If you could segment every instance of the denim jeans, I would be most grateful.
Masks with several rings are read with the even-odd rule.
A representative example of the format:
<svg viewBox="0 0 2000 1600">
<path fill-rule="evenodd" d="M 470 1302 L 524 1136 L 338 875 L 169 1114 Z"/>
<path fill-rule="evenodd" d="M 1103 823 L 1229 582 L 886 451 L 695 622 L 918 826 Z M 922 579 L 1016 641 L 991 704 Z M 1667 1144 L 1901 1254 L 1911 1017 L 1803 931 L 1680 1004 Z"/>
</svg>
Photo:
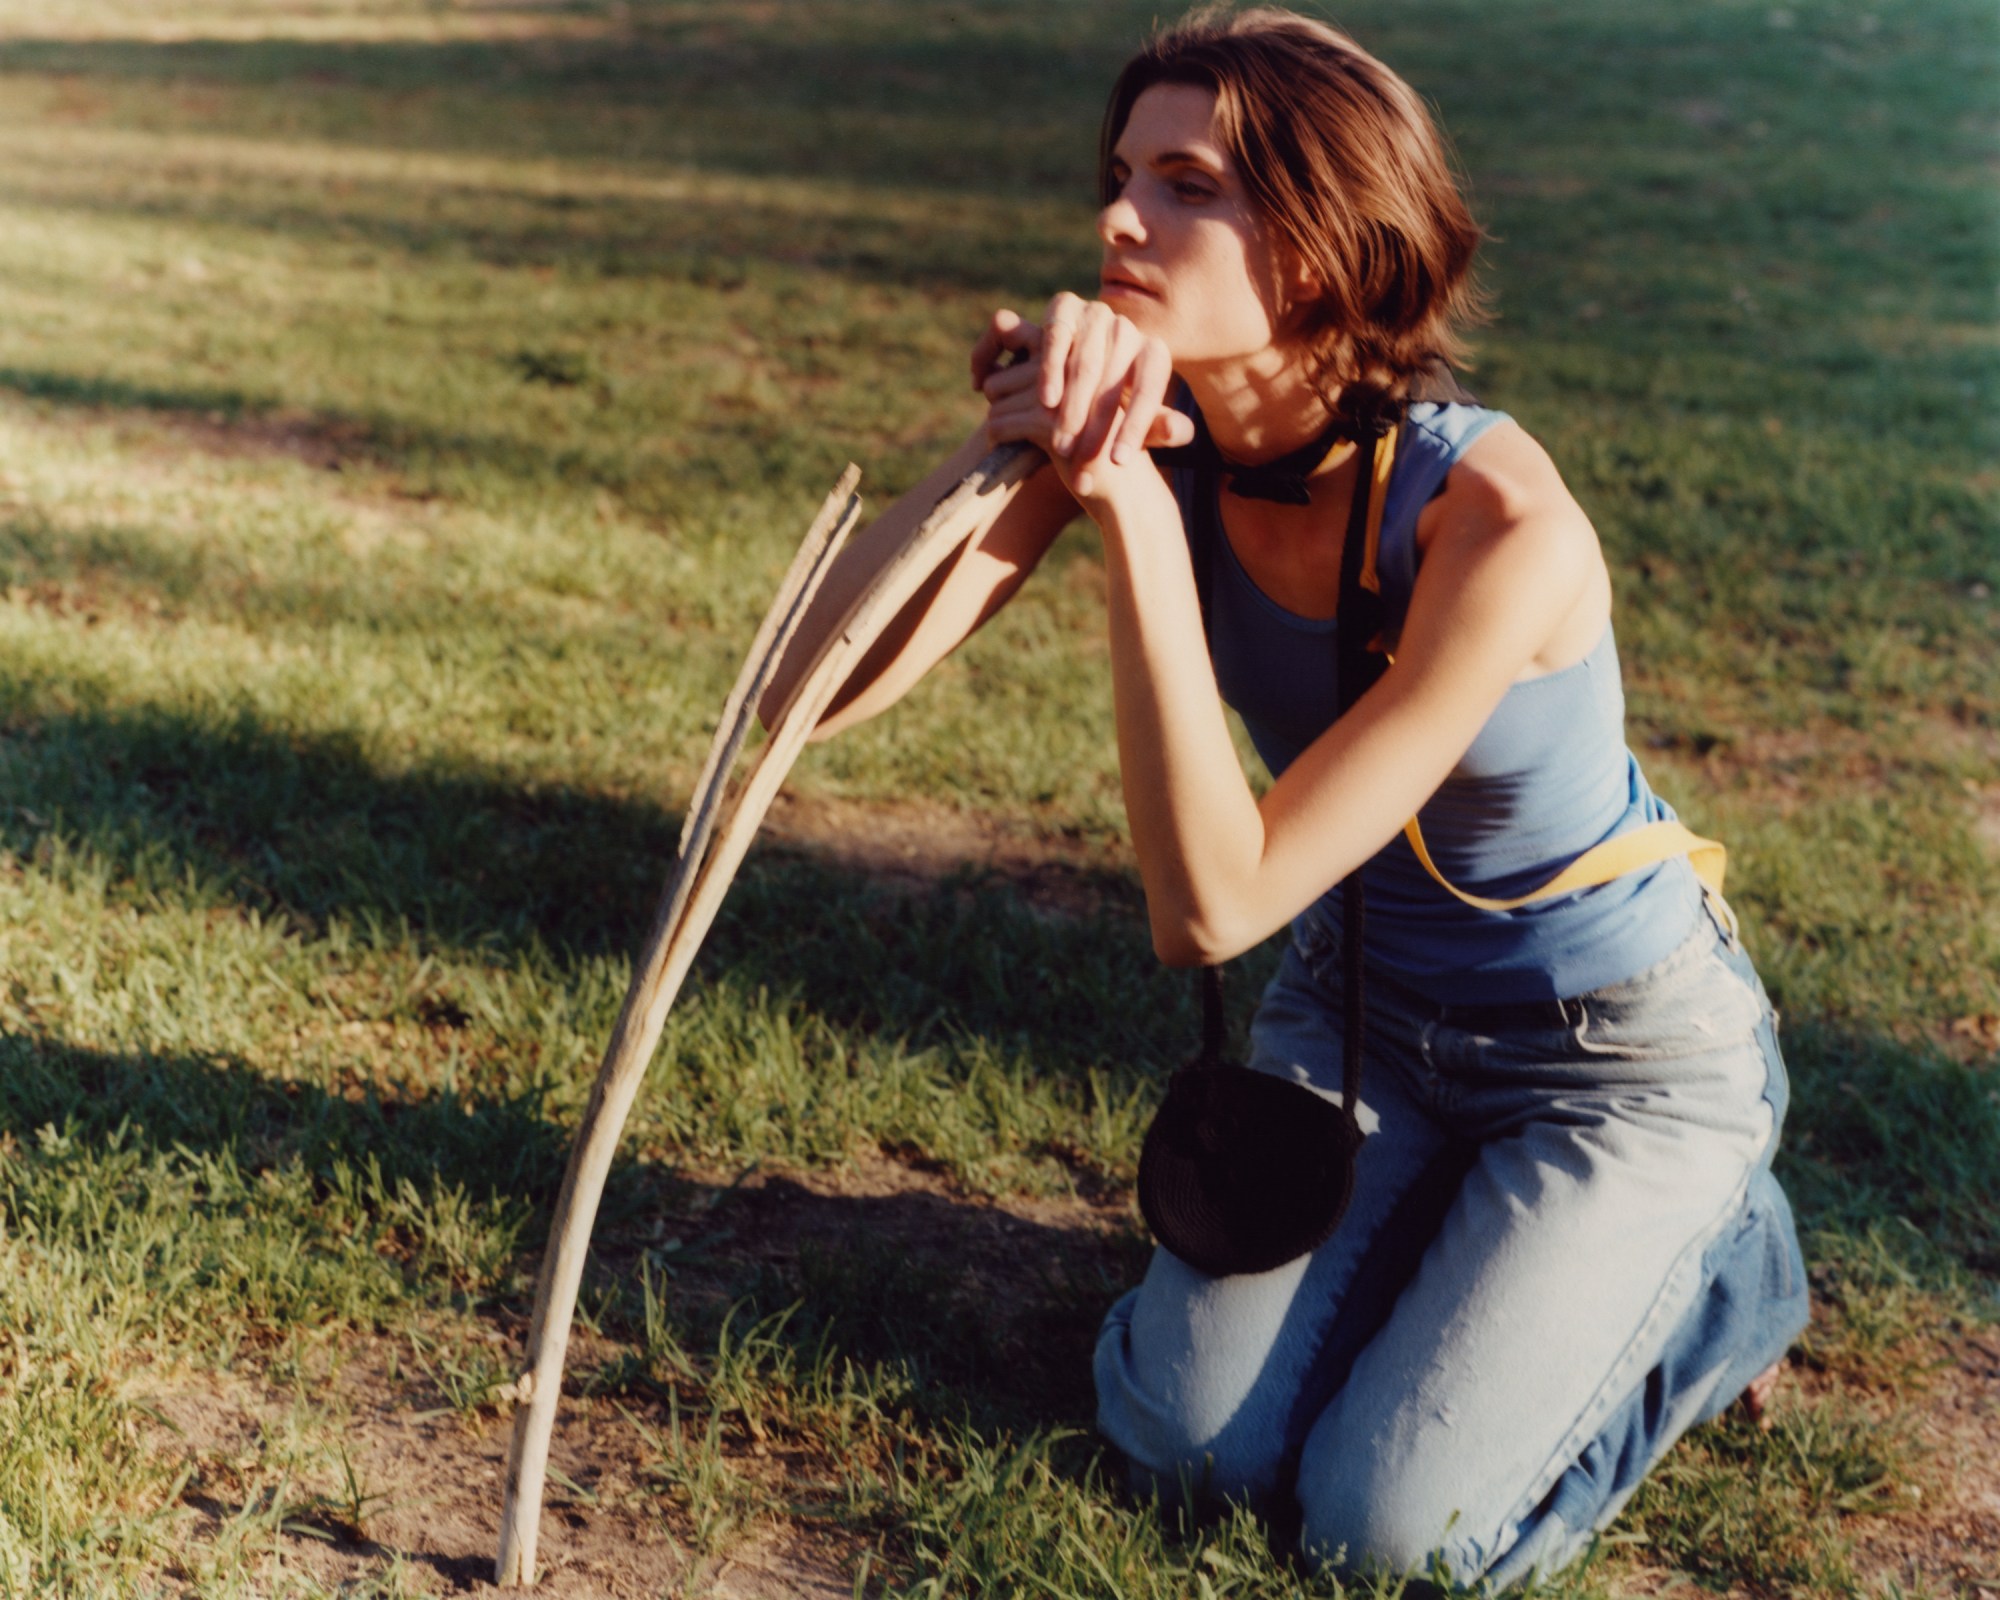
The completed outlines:
<svg viewBox="0 0 2000 1600">
<path fill-rule="evenodd" d="M 1342 1569 L 1419 1575 L 1435 1568 L 1500 1587 L 1557 1569 L 1582 1551 L 1681 1432 L 1721 1411 L 1805 1326 L 1807 1288 L 1790 1210 L 1769 1169 L 1788 1094 L 1769 1000 L 1735 938 L 1707 913 L 1678 949 L 1634 978 L 1530 1014 L 1450 1011 L 1376 977 L 1369 980 L 1355 1196 L 1336 1234 L 1313 1254 L 1269 1273 L 1211 1279 L 1159 1249 L 1142 1284 L 1111 1308 L 1094 1362 L 1102 1432 L 1129 1458 L 1137 1486 L 1175 1497 L 1183 1485 L 1299 1520 L 1303 1548 Z M 1316 909 L 1304 915 L 1253 1024 L 1251 1065 L 1337 1097 L 1343 1072 L 1339 930 Z"/>
</svg>

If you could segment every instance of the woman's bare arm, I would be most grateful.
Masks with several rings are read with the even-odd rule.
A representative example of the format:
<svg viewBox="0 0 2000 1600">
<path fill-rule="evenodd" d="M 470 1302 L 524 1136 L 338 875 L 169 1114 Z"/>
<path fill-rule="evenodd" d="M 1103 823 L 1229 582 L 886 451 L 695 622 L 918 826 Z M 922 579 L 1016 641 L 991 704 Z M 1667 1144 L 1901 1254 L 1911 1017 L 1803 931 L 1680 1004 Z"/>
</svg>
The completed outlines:
<svg viewBox="0 0 2000 1600">
<path fill-rule="evenodd" d="M 813 737 L 822 740 L 889 707 L 1011 598 L 1065 526 L 1078 515 L 1078 502 L 1057 471 L 1037 470 L 1025 482 L 993 496 L 988 515 L 893 621 L 841 688 Z M 930 510 L 1003 438 L 1016 437 L 989 414 L 987 423 L 942 464 L 852 540 L 836 561 L 758 708 L 767 725 L 782 707 L 830 632 Z M 970 356 L 971 385 L 992 400 L 1021 392 L 1038 382 L 1042 328 L 1004 307 L 993 314 Z M 1163 345 L 1150 353 L 1150 380 L 1129 410 L 1120 412 L 1119 451 L 1128 458 L 1151 446 L 1185 444 L 1192 435 L 1192 422 L 1162 404 L 1170 367 Z M 1086 433 L 1110 424 L 1110 409 L 1102 408 Z"/>
<path fill-rule="evenodd" d="M 1020 485 L 993 494 L 988 517 L 922 587 L 869 651 L 836 696 L 812 738 L 825 739 L 886 709 L 1004 605 L 1034 568 L 1062 528 L 1077 515 L 1076 505 L 1055 473 L 1041 469 Z M 848 542 L 825 580 L 758 708 L 767 725 L 784 703 L 830 633 L 931 508 L 979 462 L 990 448 L 981 430 Z"/>
<path fill-rule="evenodd" d="M 1238 767 L 1208 653 L 1179 508 L 1156 466 L 1141 453 L 1118 460 L 1116 422 L 1139 382 L 1142 342 L 1121 320 L 1090 309 L 1078 323 L 1093 359 L 1068 361 L 1063 410 L 1048 403 L 1048 365 L 1032 350 L 1025 371 L 989 385 L 988 437 L 1027 439 L 1042 448 L 1103 535 L 1121 778 L 1157 952 L 1171 965 L 1210 963 L 1234 956 L 1272 932 L 1383 846 L 1448 775 L 1512 682 L 1580 655 L 1602 628 L 1609 596 L 1594 532 L 1538 445 L 1512 425 L 1497 426 L 1470 447 L 1418 525 L 1423 558 L 1393 668 L 1347 713 L 1313 742 L 1260 799 Z M 1078 412 L 1091 424 L 1073 433 Z"/>
<path fill-rule="evenodd" d="M 1514 680 L 1533 671 L 1553 638 L 1603 628 L 1596 537 L 1540 451 L 1520 430 L 1495 431 L 1469 450 L 1429 513 L 1436 522 L 1403 629 L 1396 662 L 1357 705 L 1310 745 L 1261 798 L 1254 796 L 1236 766 L 1208 661 L 1184 642 L 1199 635 L 1199 612 L 1184 546 L 1164 485 L 1142 481 L 1129 496 L 1093 508 L 1105 533 L 1122 776 L 1134 845 L 1145 881 L 1156 950 L 1170 965 L 1208 963 L 1232 957 L 1269 934 L 1383 846 L 1442 782 Z"/>
</svg>

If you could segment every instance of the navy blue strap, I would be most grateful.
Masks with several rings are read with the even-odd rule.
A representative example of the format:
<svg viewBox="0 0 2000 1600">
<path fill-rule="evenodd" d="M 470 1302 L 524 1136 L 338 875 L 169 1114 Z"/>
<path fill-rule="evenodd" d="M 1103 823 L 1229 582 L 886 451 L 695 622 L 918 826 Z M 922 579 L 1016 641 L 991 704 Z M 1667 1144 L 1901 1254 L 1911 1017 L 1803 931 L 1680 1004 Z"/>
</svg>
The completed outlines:
<svg viewBox="0 0 2000 1600">
<path fill-rule="evenodd" d="M 1383 660 L 1367 647 L 1376 634 L 1378 605 L 1360 583 L 1377 455 L 1384 446 L 1382 434 L 1377 434 L 1357 457 L 1357 472 L 1342 551 L 1337 621 L 1338 705 L 1343 716 L 1381 675 Z M 1361 870 L 1358 866 L 1342 882 L 1344 995 L 1343 1104 L 1351 1116 L 1358 1102 L 1364 1035 L 1363 955 L 1365 932 L 1365 901 Z"/>
</svg>

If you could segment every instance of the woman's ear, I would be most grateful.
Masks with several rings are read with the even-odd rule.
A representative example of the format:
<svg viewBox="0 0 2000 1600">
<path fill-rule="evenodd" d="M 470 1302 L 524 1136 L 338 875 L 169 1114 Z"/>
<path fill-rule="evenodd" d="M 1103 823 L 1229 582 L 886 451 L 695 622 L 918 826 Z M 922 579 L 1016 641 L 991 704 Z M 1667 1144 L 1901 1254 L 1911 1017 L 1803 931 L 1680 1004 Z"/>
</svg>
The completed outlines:
<svg viewBox="0 0 2000 1600">
<path fill-rule="evenodd" d="M 1282 252 L 1276 265 L 1279 317 L 1282 327 L 1295 336 L 1310 323 L 1314 309 L 1324 295 L 1324 285 L 1320 277 L 1302 255 L 1288 249 Z"/>
<path fill-rule="evenodd" d="M 1294 254 L 1290 256 L 1286 274 L 1286 288 L 1288 303 L 1293 309 L 1300 309 L 1323 296 L 1324 287 L 1318 275 L 1305 259 Z"/>
</svg>

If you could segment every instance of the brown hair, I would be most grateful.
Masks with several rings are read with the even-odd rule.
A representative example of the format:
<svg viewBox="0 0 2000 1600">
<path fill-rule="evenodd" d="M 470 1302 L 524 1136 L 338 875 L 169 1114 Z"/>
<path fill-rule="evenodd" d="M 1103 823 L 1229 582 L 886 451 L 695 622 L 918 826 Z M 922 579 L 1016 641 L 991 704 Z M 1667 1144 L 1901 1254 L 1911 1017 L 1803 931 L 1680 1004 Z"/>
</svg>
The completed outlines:
<svg viewBox="0 0 2000 1600">
<path fill-rule="evenodd" d="M 1210 6 L 1159 33 L 1122 71 L 1107 107 L 1100 140 L 1099 187 L 1104 204 L 1115 198 L 1111 153 L 1141 92 L 1159 83 L 1190 84 L 1216 93 L 1219 135 L 1279 246 L 1293 254 L 1321 284 L 1320 297 L 1298 308 L 1291 332 L 1303 343 L 1316 385 L 1329 394 L 1338 386 L 1340 413 L 1359 417 L 1406 399 L 1418 377 L 1442 363 L 1465 362 L 1460 330 L 1485 314 L 1471 266 L 1483 234 L 1462 197 L 1441 137 L 1421 99 L 1400 77 L 1333 27 L 1281 9 L 1261 8 L 1232 13 Z"/>
</svg>

